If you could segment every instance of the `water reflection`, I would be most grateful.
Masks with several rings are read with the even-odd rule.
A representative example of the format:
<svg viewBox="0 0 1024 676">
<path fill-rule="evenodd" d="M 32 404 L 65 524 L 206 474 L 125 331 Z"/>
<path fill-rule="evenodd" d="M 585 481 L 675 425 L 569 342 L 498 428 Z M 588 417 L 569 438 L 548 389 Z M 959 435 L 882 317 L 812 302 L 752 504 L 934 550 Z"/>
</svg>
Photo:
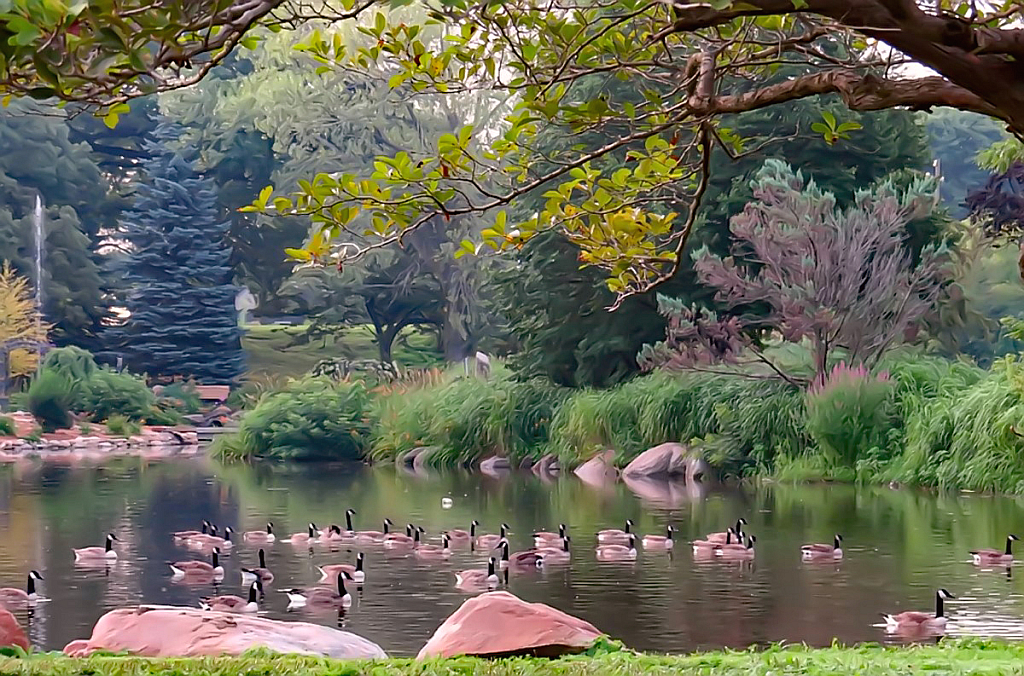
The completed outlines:
<svg viewBox="0 0 1024 676">
<path fill-rule="evenodd" d="M 546 602 L 585 619 L 637 649 L 670 652 L 787 640 L 825 646 L 832 642 L 893 641 L 879 626 L 882 613 L 933 609 L 935 588 L 944 586 L 958 597 L 947 603 L 948 634 L 1024 638 L 1024 598 L 1015 568 L 971 566 L 968 549 L 999 546 L 1010 532 L 1024 533 L 1024 505 L 1019 499 L 840 486 L 767 486 L 742 490 L 700 489 L 667 482 L 604 483 L 598 490 L 570 475 L 559 478 L 516 472 L 501 480 L 464 474 L 411 476 L 390 468 L 372 470 L 356 466 L 220 467 L 204 460 L 121 459 L 104 465 L 20 463 L 0 469 L 0 586 L 23 586 L 27 571 L 35 567 L 46 577 L 40 589 L 50 600 L 17 612 L 35 645 L 52 650 L 86 634 L 104 611 L 139 601 L 197 606 L 199 597 L 221 594 L 246 595 L 239 568 L 254 564 L 260 545 L 275 576 L 260 606 L 266 616 L 345 627 L 381 644 L 390 654 L 413 655 L 442 620 L 477 589 L 457 589 L 454 572 L 486 568 L 489 550 L 455 548 L 449 560 L 427 560 L 372 544 L 356 548 L 343 543 L 305 545 L 239 543 L 223 557 L 225 580 L 172 579 L 166 562 L 204 556 L 174 544 L 170 532 L 198 527 L 204 518 L 239 531 L 259 530 L 272 520 L 281 538 L 306 530 L 307 524 L 344 524 L 345 509 L 357 509 L 355 529 L 378 529 L 384 518 L 423 526 L 435 544 L 442 529 L 466 528 L 477 518 L 487 534 L 508 522 L 513 551 L 530 547 L 533 531 L 568 524 L 574 553 L 564 565 L 511 573 L 506 588 L 527 600 Z M 350 609 L 312 607 L 287 611 L 287 598 L 277 590 L 317 584 L 320 564 L 354 562 L 357 551 L 365 551 L 366 583 L 349 587 L 354 601 Z M 640 552 L 636 561 L 597 562 L 594 533 L 603 528 L 620 528 L 627 517 L 636 521 L 638 534 L 663 534 L 674 523 L 678 544 L 673 552 Z M 749 520 L 748 531 L 758 536 L 756 559 L 739 561 L 693 555 L 687 542 L 732 524 L 740 514 Z M 100 542 L 107 531 L 119 537 L 117 561 L 76 566 L 71 549 Z M 835 532 L 844 534 L 843 561 L 801 561 L 800 544 L 829 541 Z"/>
</svg>

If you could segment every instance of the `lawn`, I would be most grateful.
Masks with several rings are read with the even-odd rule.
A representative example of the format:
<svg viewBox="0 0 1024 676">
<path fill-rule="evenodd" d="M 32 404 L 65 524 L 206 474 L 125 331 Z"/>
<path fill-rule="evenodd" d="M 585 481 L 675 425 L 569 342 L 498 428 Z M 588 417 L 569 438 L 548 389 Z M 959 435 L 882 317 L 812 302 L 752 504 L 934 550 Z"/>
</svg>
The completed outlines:
<svg viewBox="0 0 1024 676">
<path fill-rule="evenodd" d="M 148 676 L 152 675 L 197 676 L 268 676 L 274 674 L 301 674 L 305 676 L 621 676 L 641 675 L 760 676 L 804 675 L 808 676 L 883 675 L 926 673 L 934 676 L 1016 674 L 1024 674 L 1024 644 L 982 640 L 959 640 L 910 647 L 881 647 L 876 645 L 814 649 L 801 646 L 775 646 L 764 650 L 706 652 L 679 656 L 640 655 L 625 651 L 552 660 L 521 658 L 490 661 L 470 658 L 460 658 L 419 661 L 400 659 L 368 661 L 348 661 L 292 656 L 274 656 L 261 651 L 235 658 L 154 659 L 109 656 L 74 659 L 47 653 L 20 659 L 0 657 L 0 674 L 28 676 Z"/>
<path fill-rule="evenodd" d="M 365 325 L 352 327 L 339 336 L 300 342 L 296 340 L 304 335 L 307 329 L 305 325 L 292 326 L 251 324 L 246 326 L 242 342 L 247 358 L 248 374 L 256 376 L 296 376 L 306 372 L 321 359 L 332 357 L 341 357 L 349 359 L 378 359 L 379 355 L 372 327 Z M 442 355 L 437 351 L 434 337 L 413 329 L 406 329 L 394 343 L 393 355 L 401 368 L 423 368 L 437 365 L 442 362 Z"/>
</svg>

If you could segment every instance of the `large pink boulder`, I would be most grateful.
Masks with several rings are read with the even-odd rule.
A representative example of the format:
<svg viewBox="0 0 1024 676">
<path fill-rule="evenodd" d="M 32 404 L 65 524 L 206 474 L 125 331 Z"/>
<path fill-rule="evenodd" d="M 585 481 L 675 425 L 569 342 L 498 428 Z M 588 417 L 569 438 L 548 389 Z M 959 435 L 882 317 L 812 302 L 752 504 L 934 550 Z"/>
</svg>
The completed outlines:
<svg viewBox="0 0 1024 676">
<path fill-rule="evenodd" d="M 574 470 L 575 474 L 585 483 L 597 486 L 602 486 L 617 481 L 618 473 L 614 466 L 614 451 L 608 450 L 598 454 Z"/>
<path fill-rule="evenodd" d="M 194 608 L 167 606 L 139 606 L 109 611 L 98 620 L 89 639 L 72 641 L 64 649 L 65 654 L 74 657 L 85 657 L 97 651 L 123 652 L 150 657 L 181 657 L 238 655 L 251 648 L 262 647 L 281 653 L 295 653 L 340 658 L 383 658 L 387 656 L 379 646 L 357 635 L 320 625 L 301 622 L 283 622 L 255 616 L 204 611 Z"/>
<path fill-rule="evenodd" d="M 697 481 L 706 474 L 708 469 L 706 463 L 694 454 L 685 446 L 678 443 L 670 442 L 656 446 L 645 451 L 638 456 L 623 469 L 623 476 L 634 477 L 683 477 L 687 482 Z"/>
<path fill-rule="evenodd" d="M 17 646 L 27 651 L 29 650 L 29 643 L 23 630 L 16 619 L 13 614 L 5 609 L 0 609 L 0 646 Z"/>
<path fill-rule="evenodd" d="M 463 655 L 494 657 L 525 655 L 552 657 L 581 652 L 588 648 L 602 634 L 593 625 L 541 603 L 528 603 L 507 592 L 500 591 L 482 594 L 468 600 L 440 626 L 419 653 L 417 659 Z"/>
</svg>

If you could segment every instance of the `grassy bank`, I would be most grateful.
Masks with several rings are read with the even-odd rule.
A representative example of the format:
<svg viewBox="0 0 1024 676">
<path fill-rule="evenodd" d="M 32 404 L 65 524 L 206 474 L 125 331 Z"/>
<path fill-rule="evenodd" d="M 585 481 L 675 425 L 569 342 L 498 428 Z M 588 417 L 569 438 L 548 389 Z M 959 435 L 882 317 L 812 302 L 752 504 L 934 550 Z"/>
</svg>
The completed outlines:
<svg viewBox="0 0 1024 676">
<path fill-rule="evenodd" d="M 17 659 L 0 659 L 0 673 L 27 676 L 148 676 L 154 674 L 174 674 L 178 676 L 267 676 L 273 674 L 303 674 L 307 676 L 570 676 L 688 674 L 707 676 L 748 674 L 837 675 L 930 673 L 938 676 L 977 674 L 1020 674 L 1024 668 L 1024 645 L 978 640 L 944 641 L 938 645 L 810 649 L 802 646 L 772 647 L 762 651 L 719 651 L 680 656 L 639 655 L 623 652 L 549 660 L 523 658 L 490 661 L 468 658 L 459 658 L 419 662 L 406 659 L 370 661 L 348 661 L 258 654 L 236 658 L 156 659 L 118 657 L 98 657 L 75 659 L 46 655 Z"/>
<path fill-rule="evenodd" d="M 947 488 L 1024 493 L 1024 360 L 1014 357 L 997 361 L 990 369 L 907 351 L 893 356 L 873 372 L 838 365 L 826 383 L 806 391 L 778 380 L 700 372 L 676 373 L 658 372 L 606 390 L 560 388 L 542 380 L 519 380 L 497 362 L 488 381 L 464 376 L 461 367 L 418 383 L 381 384 L 305 378 L 267 395 L 242 419 L 241 434 L 218 445 L 224 457 L 288 459 L 343 458 L 390 462 L 413 448 L 430 447 L 426 463 L 436 467 L 467 466 L 496 453 L 518 464 L 554 453 L 566 467 L 576 466 L 603 449 L 613 449 L 620 467 L 646 449 L 670 440 L 687 443 L 723 475 L 734 477 L 770 476 L 787 481 L 826 480 L 899 483 Z"/>
</svg>

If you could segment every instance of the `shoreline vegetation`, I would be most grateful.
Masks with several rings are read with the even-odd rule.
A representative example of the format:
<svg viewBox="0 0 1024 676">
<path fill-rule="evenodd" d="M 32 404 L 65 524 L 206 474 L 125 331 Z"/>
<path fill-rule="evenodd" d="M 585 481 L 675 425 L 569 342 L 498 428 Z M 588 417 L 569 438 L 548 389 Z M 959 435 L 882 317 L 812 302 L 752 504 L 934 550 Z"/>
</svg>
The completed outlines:
<svg viewBox="0 0 1024 676">
<path fill-rule="evenodd" d="M 986 370 L 969 363 L 903 350 L 889 354 L 874 372 L 837 363 L 824 383 L 804 390 L 755 372 L 714 373 L 657 371 L 609 389 L 566 389 L 542 380 L 519 380 L 498 362 L 487 380 L 463 375 L 461 366 L 407 382 L 378 384 L 369 379 L 304 377 L 262 394 L 242 418 L 238 432 L 217 441 L 213 453 L 224 459 L 312 460 L 339 459 L 393 462 L 412 449 L 430 447 L 426 465 L 435 468 L 471 467 L 491 455 L 505 456 L 513 466 L 554 454 L 564 470 L 576 467 L 603 450 L 614 450 L 616 467 L 622 467 L 644 450 L 666 442 L 684 442 L 722 478 L 739 479 L 761 477 L 794 482 L 823 480 L 1024 493 L 1024 419 L 1024 363 L 1017 357 L 1005 357 Z M 798 365 L 807 354 L 792 346 L 780 346 L 781 357 Z"/>
<path fill-rule="evenodd" d="M 301 673 L 310 676 L 389 676 L 453 674 L 484 676 L 570 676 L 650 674 L 699 674 L 703 676 L 722 674 L 798 674 L 806 676 L 856 674 L 901 674 L 926 671 L 931 674 L 1017 674 L 1024 659 L 1024 645 L 996 640 L 955 639 L 927 645 L 883 646 L 872 644 L 850 647 L 811 648 L 803 645 L 774 645 L 764 649 L 706 651 L 682 655 L 657 655 L 599 649 L 580 655 L 551 660 L 539 658 L 514 658 L 490 660 L 466 657 L 418 661 L 405 658 L 381 660 L 344 660 L 273 654 L 264 650 L 251 651 L 238 657 L 196 658 L 149 658 L 95 655 L 88 658 L 71 658 L 55 653 L 34 654 L 20 658 L 0 658 L 0 673 L 23 676 L 146 676 L 150 674 L 176 674 L 180 676 L 260 675 Z"/>
</svg>

